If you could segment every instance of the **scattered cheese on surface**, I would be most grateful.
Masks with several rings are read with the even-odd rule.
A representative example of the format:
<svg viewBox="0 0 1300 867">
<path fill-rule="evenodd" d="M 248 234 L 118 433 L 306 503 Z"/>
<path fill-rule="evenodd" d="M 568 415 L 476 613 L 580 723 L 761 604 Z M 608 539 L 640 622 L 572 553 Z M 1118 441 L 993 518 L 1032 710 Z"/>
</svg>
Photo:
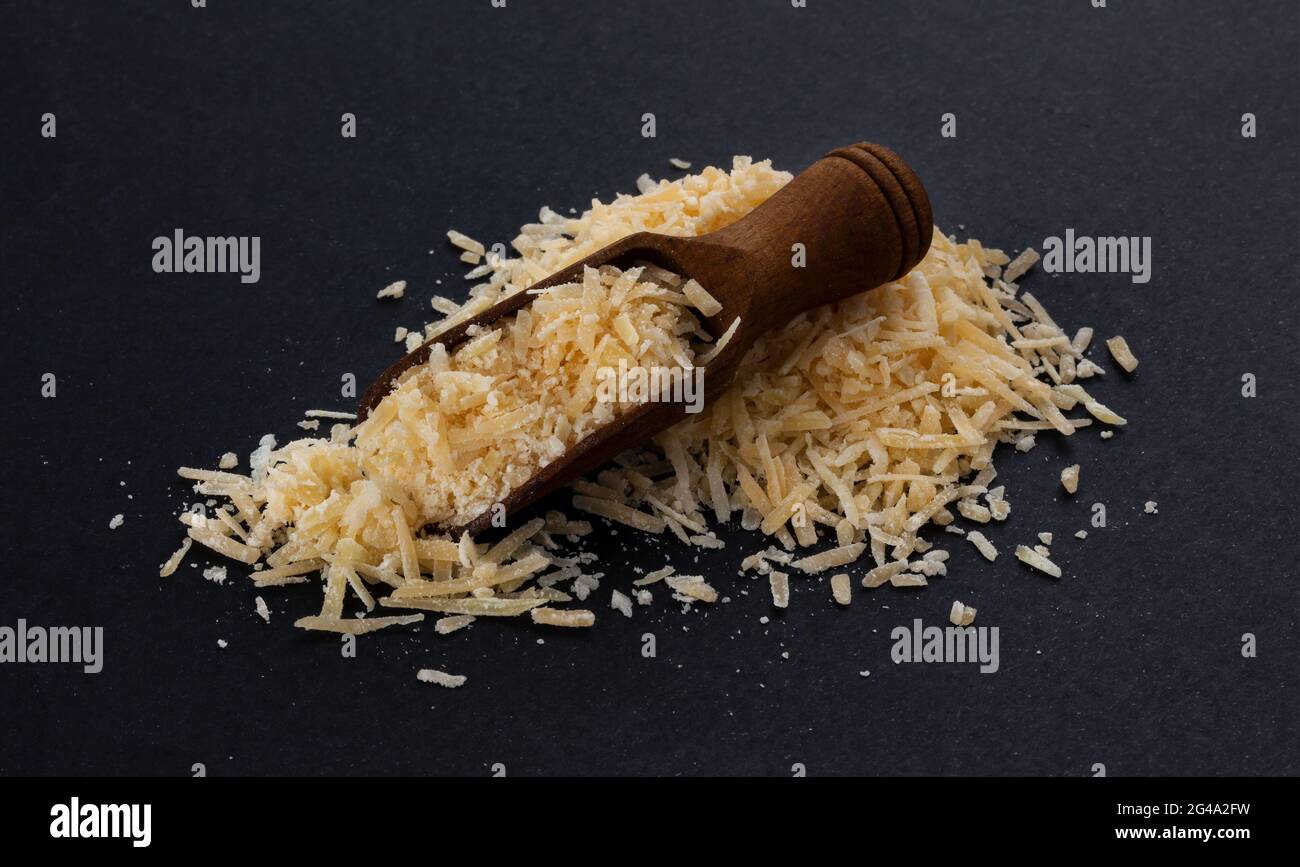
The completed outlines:
<svg viewBox="0 0 1300 867">
<path fill-rule="evenodd" d="M 270 618 L 270 611 L 263 597 L 259 595 L 255 597 L 255 608 L 256 612 L 264 621 L 269 622 Z"/>
<path fill-rule="evenodd" d="M 674 157 L 669 159 L 669 161 L 672 166 L 681 170 L 688 170 L 692 167 L 692 163 L 678 158 Z"/>
<path fill-rule="evenodd" d="M 716 590 L 710 585 L 704 582 L 700 576 L 672 576 L 664 579 L 665 583 L 675 591 L 679 596 L 708 603 L 716 602 L 718 595 Z"/>
<path fill-rule="evenodd" d="M 469 252 L 481 257 L 486 254 L 486 249 L 483 244 L 456 230 L 448 230 L 447 235 L 450 242 L 455 246 L 467 252 Z"/>
<path fill-rule="evenodd" d="M 1114 360 L 1129 374 L 1137 368 L 1139 362 L 1130 349 L 1124 337 L 1116 336 L 1106 341 L 1107 347 Z"/>
<path fill-rule="evenodd" d="M 398 625 L 408 625 L 421 622 L 424 617 L 423 613 L 399 616 L 370 617 L 363 619 L 346 619 L 336 616 L 312 616 L 300 618 L 294 623 L 295 627 L 308 630 L 334 632 L 344 634 L 361 635 Z"/>
<path fill-rule="evenodd" d="M 969 626 L 973 624 L 976 614 L 976 609 L 966 605 L 955 599 L 950 610 L 949 619 L 952 624 L 956 626 L 963 627 Z"/>
<path fill-rule="evenodd" d="M 1144 512 L 1147 514 L 1158 514 L 1157 501 L 1146 501 L 1144 505 Z"/>
<path fill-rule="evenodd" d="M 1019 560 L 1036 569 L 1057 578 L 1061 577 L 1062 573 L 1061 569 L 1045 555 L 1024 545 L 1019 545 L 1016 550 L 1016 555 Z"/>
<path fill-rule="evenodd" d="M 773 570 L 769 576 L 769 584 L 773 605 L 778 608 L 787 608 L 789 603 L 789 577 L 787 573 Z"/>
<path fill-rule="evenodd" d="M 457 688 L 467 683 L 467 677 L 463 675 L 453 675 L 437 669 L 425 668 L 417 671 L 417 678 L 420 682 L 435 684 L 447 688 Z"/>
<path fill-rule="evenodd" d="M 1040 260 L 1040 254 L 1032 248 L 1028 248 L 1015 257 L 1006 267 L 1000 278 L 1007 283 L 1013 283 Z"/>
<path fill-rule="evenodd" d="M 867 547 L 866 543 L 856 543 L 834 548 L 821 553 L 797 560 L 790 564 L 792 567 L 811 574 L 815 574 L 830 568 L 846 565 L 856 561 Z"/>
<path fill-rule="evenodd" d="M 904 587 L 924 587 L 928 585 L 927 578 L 921 575 L 909 572 L 896 574 L 889 579 L 891 586 L 903 588 Z"/>
<path fill-rule="evenodd" d="M 530 614 L 534 623 L 562 627 L 591 627 L 595 621 L 595 614 L 589 610 L 577 609 L 562 610 L 545 607 L 531 609 Z"/>
<path fill-rule="evenodd" d="M 1068 493 L 1073 494 L 1077 492 L 1080 473 L 1080 465 L 1075 464 L 1062 469 L 1060 476 L 1060 480 L 1063 487 Z"/>
<path fill-rule="evenodd" d="M 445 635 L 450 634 L 466 627 L 473 623 L 476 618 L 472 615 L 450 615 L 439 618 L 434 625 L 436 632 L 441 635 Z"/>
<path fill-rule="evenodd" d="M 836 602 L 843 606 L 848 606 L 851 602 L 851 597 L 850 576 L 846 573 L 841 573 L 832 576 L 830 583 L 833 597 Z"/>
<path fill-rule="evenodd" d="M 991 542 L 984 535 L 978 531 L 971 531 L 965 536 L 989 562 L 991 562 L 997 559 L 998 552 Z"/>
<path fill-rule="evenodd" d="M 220 469 L 225 470 L 236 468 L 238 465 L 238 458 L 236 454 L 232 452 L 227 452 L 221 456 L 218 465 Z"/>
<path fill-rule="evenodd" d="M 159 577 L 168 577 L 174 573 L 190 548 L 192 544 L 192 540 L 186 537 L 181 545 L 164 563 L 160 568 Z"/>
<path fill-rule="evenodd" d="M 398 299 L 402 298 L 406 289 L 407 285 L 406 281 L 397 281 L 388 285 L 379 291 L 376 297 L 379 299 L 391 298 Z"/>
<path fill-rule="evenodd" d="M 631 617 L 633 612 L 631 598 L 614 588 L 611 594 L 611 608 L 624 614 L 625 617 Z"/>
<path fill-rule="evenodd" d="M 119 513 L 112 517 L 108 525 L 109 529 L 115 529 L 121 526 L 124 522 L 124 515 Z"/>
</svg>

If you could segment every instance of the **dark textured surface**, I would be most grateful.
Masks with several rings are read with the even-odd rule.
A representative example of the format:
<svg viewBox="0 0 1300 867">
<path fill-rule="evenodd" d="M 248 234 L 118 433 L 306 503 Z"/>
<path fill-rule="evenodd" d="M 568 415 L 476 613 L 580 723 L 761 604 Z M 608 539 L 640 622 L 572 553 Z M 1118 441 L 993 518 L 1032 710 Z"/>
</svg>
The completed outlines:
<svg viewBox="0 0 1300 867">
<path fill-rule="evenodd" d="M 203 11 L 179 2 L 3 3 L 1 199 L 6 413 L 0 623 L 103 625 L 107 663 L 96 677 L 56 665 L 0 665 L 0 703 L 8 710 L 0 773 L 185 774 L 199 761 L 213 774 L 484 774 L 498 761 L 512 774 L 787 774 L 796 762 L 815 774 L 1085 774 L 1098 761 L 1113 775 L 1300 773 L 1296 733 L 1295 350 L 1298 17 L 1292 3 L 1083 3 L 847 2 L 540 2 L 335 3 L 214 1 Z M 363 638 L 358 659 L 340 659 L 336 641 L 290 628 L 319 604 L 314 587 L 265 592 L 273 622 L 262 623 L 237 563 L 221 588 L 189 566 L 162 582 L 156 568 L 182 537 L 173 516 L 189 494 L 172 469 L 249 451 L 266 431 L 287 439 L 304 408 L 339 405 L 339 376 L 352 371 L 363 382 L 394 359 L 393 327 L 420 323 L 435 282 L 464 291 L 445 228 L 504 241 L 543 204 L 566 208 L 631 189 L 639 172 L 668 173 L 671 155 L 706 165 L 746 152 L 796 171 L 830 149 L 863 138 L 895 147 L 926 181 L 940 227 L 1013 250 L 1065 231 L 1153 236 L 1154 279 L 1144 286 L 1117 275 L 1032 276 L 1026 283 L 1064 325 L 1127 335 L 1143 363 L 1134 378 L 1111 371 L 1096 391 L 1132 421 L 1108 443 L 1091 431 L 998 461 L 1015 510 L 989 533 L 1004 555 L 991 565 L 953 536 L 949 575 L 923 591 L 857 591 L 851 610 L 835 610 L 824 581 L 797 580 L 789 613 L 772 617 L 765 583 L 732 577 L 757 540 L 736 530 L 726 551 L 703 556 L 622 530 L 590 545 L 603 556 L 598 628 L 579 635 L 482 622 L 450 639 L 424 630 Z M 889 630 L 916 617 L 942 624 L 954 596 L 979 608 L 979 624 L 1001 627 L 1001 670 L 891 664 Z M 149 243 L 178 226 L 195 233 L 262 236 L 262 283 L 246 287 L 231 275 L 154 275 Z M 660 598 L 629 621 L 604 609 L 610 589 L 665 561 L 705 574 L 734 601 L 684 617 Z M 1062 581 L 1029 572 L 1010 553 L 1040 530 L 1054 531 Z M 469 675 L 468 687 L 452 693 L 413 680 L 422 665 Z M 1076 502 L 1060 496 L 1058 468 L 1079 461 L 1083 480 Z M 1093 501 L 1107 504 L 1111 526 L 1076 541 Z M 412 283 L 403 302 L 376 302 L 374 291 L 399 277 Z M 359 116 L 357 140 L 338 137 L 343 111 Z M 58 114 L 58 139 L 38 137 L 44 111 Z M 657 113 L 659 138 L 640 138 L 640 115 Z M 1259 116 L 1258 139 L 1239 136 L 1242 112 Z M 941 113 L 957 113 L 958 138 L 939 137 Z M 58 374 L 58 398 L 37 395 L 45 371 Z M 1260 397 L 1239 396 L 1242 373 L 1258 375 Z M 640 635 L 655 632 L 660 657 L 641 658 Z M 1258 636 L 1259 658 L 1241 658 L 1242 633 Z"/>
</svg>

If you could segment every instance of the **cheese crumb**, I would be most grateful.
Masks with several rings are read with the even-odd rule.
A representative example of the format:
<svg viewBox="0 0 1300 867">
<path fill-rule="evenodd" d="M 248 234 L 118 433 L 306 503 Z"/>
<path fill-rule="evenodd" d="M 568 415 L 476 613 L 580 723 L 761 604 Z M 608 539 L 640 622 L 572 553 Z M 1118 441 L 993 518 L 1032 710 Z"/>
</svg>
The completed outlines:
<svg viewBox="0 0 1300 867">
<path fill-rule="evenodd" d="M 1117 363 L 1128 373 L 1132 373 L 1138 366 L 1139 362 L 1132 352 L 1123 336 L 1115 336 L 1106 341 L 1109 352 Z"/>
<path fill-rule="evenodd" d="M 967 605 L 955 599 L 950 610 L 949 619 L 954 626 L 963 627 L 969 626 L 973 624 L 976 614 L 976 609 Z"/>
<path fill-rule="evenodd" d="M 116 529 L 124 523 L 124 515 L 120 513 L 113 516 L 108 524 L 109 529 Z"/>
<path fill-rule="evenodd" d="M 1144 508 L 1144 512 L 1147 514 L 1158 514 L 1157 501 L 1145 501 Z"/>
<path fill-rule="evenodd" d="M 1061 470 L 1060 477 L 1061 483 L 1063 487 L 1068 493 L 1073 494 L 1077 492 L 1080 472 L 1080 464 L 1074 464 Z"/>
<path fill-rule="evenodd" d="M 189 538 L 185 538 L 178 549 L 164 562 L 160 568 L 159 577 L 162 578 L 168 577 L 173 574 L 191 547 L 193 540 Z"/>
<path fill-rule="evenodd" d="M 1034 248 L 1027 248 L 1006 266 L 1001 278 L 1005 283 L 1013 283 L 1041 259 L 1040 255 Z"/>
<path fill-rule="evenodd" d="M 664 579 L 665 583 L 674 590 L 677 596 L 683 600 L 711 603 L 716 602 L 718 595 L 716 589 L 704 582 L 701 576 L 672 576 Z"/>
<path fill-rule="evenodd" d="M 485 246 L 481 243 L 460 232 L 453 229 L 447 232 L 448 240 L 455 246 L 466 252 L 473 254 L 479 257 L 483 256 L 486 252 Z"/>
<path fill-rule="evenodd" d="M 473 623 L 477 617 L 471 615 L 449 615 L 438 619 L 434 625 L 435 631 L 441 635 L 445 635 L 450 634 L 466 627 Z"/>
<path fill-rule="evenodd" d="M 842 606 L 848 606 L 851 602 L 850 576 L 846 573 L 839 573 L 831 577 L 830 582 L 833 597 L 836 603 Z"/>
<path fill-rule="evenodd" d="M 769 576 L 769 583 L 773 606 L 780 608 L 787 608 L 789 603 L 789 577 L 787 573 L 774 570 Z"/>
<path fill-rule="evenodd" d="M 564 610 L 547 608 L 533 608 L 530 613 L 534 623 L 561 627 L 579 628 L 592 626 L 595 621 L 595 614 L 589 610 L 577 609 Z"/>
<path fill-rule="evenodd" d="M 376 297 L 379 299 L 391 298 L 398 299 L 402 298 L 407 287 L 407 282 L 403 280 L 391 283 L 379 291 Z"/>
<path fill-rule="evenodd" d="M 1021 544 L 1016 550 L 1016 555 L 1019 560 L 1036 569 L 1057 578 L 1061 577 L 1062 573 L 1061 569 L 1044 554 Z"/>
<path fill-rule="evenodd" d="M 965 536 L 989 562 L 991 562 L 997 559 L 998 552 L 991 542 L 980 531 L 971 531 Z"/>
<path fill-rule="evenodd" d="M 467 677 L 463 675 L 453 675 L 440 670 L 429 668 L 424 668 L 417 671 L 417 679 L 421 682 L 435 684 L 447 688 L 458 688 L 467 682 Z"/>
</svg>

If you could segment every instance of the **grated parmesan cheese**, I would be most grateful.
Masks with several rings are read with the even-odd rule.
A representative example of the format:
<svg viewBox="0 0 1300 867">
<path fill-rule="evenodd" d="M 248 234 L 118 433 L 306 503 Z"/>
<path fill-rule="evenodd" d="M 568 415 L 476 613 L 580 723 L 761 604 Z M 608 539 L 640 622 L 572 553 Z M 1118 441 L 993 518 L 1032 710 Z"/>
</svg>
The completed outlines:
<svg viewBox="0 0 1300 867">
<path fill-rule="evenodd" d="M 576 609 L 564 610 L 545 607 L 531 609 L 530 615 L 534 623 L 562 627 L 578 628 L 592 626 L 595 621 L 595 614 L 588 610 Z"/>
<path fill-rule="evenodd" d="M 1107 347 L 1114 360 L 1128 373 L 1132 373 L 1137 367 L 1139 362 L 1132 352 L 1123 336 L 1116 336 L 1106 341 Z"/>
<path fill-rule="evenodd" d="M 950 610 L 949 619 L 954 626 L 963 627 L 969 626 L 973 624 L 976 614 L 976 609 L 967 605 L 955 599 Z"/>
<path fill-rule="evenodd" d="M 445 688 L 457 688 L 467 683 L 467 677 L 463 675 L 453 675 L 437 669 L 425 668 L 417 671 L 417 678 L 420 682 L 436 684 Z"/>
<path fill-rule="evenodd" d="M 834 548 L 821 553 L 797 560 L 790 564 L 792 567 L 810 574 L 815 574 L 830 568 L 846 565 L 856 561 L 867 547 L 865 543 L 856 543 Z"/>
<path fill-rule="evenodd" d="M 686 543 L 718 547 L 708 525 L 739 515 L 742 528 L 761 529 L 775 546 L 741 565 L 768 575 L 775 606 L 788 606 L 789 580 L 771 562 L 811 572 L 851 564 L 869 551 L 875 565 L 862 580 L 863 586 L 922 586 L 945 567 L 920 532 L 930 522 L 951 527 L 953 511 L 978 521 L 1006 520 L 1011 506 L 990 484 L 998 442 L 1030 442 L 1039 429 L 1071 434 L 1090 420 L 1065 416 L 1077 404 L 1103 424 L 1126 423 L 1074 382 L 1102 372 L 1083 356 L 1093 336 L 1086 327 L 1070 339 L 1035 299 L 1011 286 L 1039 257 L 1030 249 L 1016 257 L 936 232 L 930 251 L 904 279 L 800 315 L 756 341 L 741 363 L 734 387 L 657 439 L 575 489 L 574 508 L 650 533 L 670 532 Z M 586 434 L 611 420 L 623 407 L 594 400 L 593 375 L 600 364 L 707 365 L 738 331 L 738 318 L 697 358 L 694 339 L 708 341 L 700 322 L 721 308 L 697 282 L 649 266 L 589 270 L 579 282 L 538 293 L 529 307 L 412 369 L 362 424 L 336 424 L 327 438 L 299 439 L 279 447 L 268 434 L 249 458 L 250 475 L 182 469 L 201 495 L 229 497 L 234 513 L 188 523 L 186 544 L 163 566 L 174 571 L 192 540 L 245 564 L 266 564 L 252 575 L 256 587 L 299 583 L 318 571 L 325 589 L 321 615 L 296 620 L 299 627 L 357 634 L 421 620 L 422 614 L 344 620 L 343 599 L 349 592 L 366 605 L 439 612 L 438 631 L 460 628 L 475 616 L 531 616 L 537 623 L 591 625 L 593 612 L 543 607 L 569 599 L 552 585 L 570 579 L 580 599 L 593 591 L 599 576 L 582 575 L 576 560 L 554 564 L 555 534 L 575 537 L 593 531 L 589 522 L 547 517 L 537 529 L 520 527 L 495 547 L 424 533 L 427 523 L 460 523 L 502 498 Z M 439 296 L 430 303 L 442 320 L 395 336 L 409 350 L 543 278 L 638 230 L 694 237 L 732 224 L 780 189 L 792 176 L 738 156 L 729 171 L 712 167 L 674 181 L 638 178 L 638 195 L 620 196 L 571 218 L 546 208 L 510 243 L 517 256 L 503 257 L 457 231 L 448 240 L 478 264 L 465 275 L 476 283 L 464 305 Z M 676 598 L 698 601 L 717 591 L 692 575 L 669 579 Z M 834 549 L 797 557 L 788 552 L 815 545 L 827 532 L 835 535 Z M 1057 566 L 1023 545 L 1016 555 L 1038 568 Z M 847 599 L 847 572 L 830 579 L 835 600 Z M 997 552 L 981 533 L 965 535 L 990 560 Z M 668 566 L 632 584 L 650 584 L 674 575 Z M 406 284 L 394 283 L 380 297 L 401 297 Z M 375 600 L 366 586 L 389 588 Z"/>
<path fill-rule="evenodd" d="M 717 601 L 718 596 L 717 591 L 710 585 L 704 582 L 702 576 L 671 576 L 664 579 L 665 583 L 674 590 L 676 595 L 684 600 L 712 603 Z"/>
<path fill-rule="evenodd" d="M 1040 254 L 1032 248 L 1028 248 L 1015 257 L 1005 268 L 1001 276 L 1002 280 L 1007 283 L 1014 283 L 1035 264 L 1040 260 Z"/>
<path fill-rule="evenodd" d="M 435 631 L 441 635 L 447 635 L 464 628 L 468 626 L 474 622 L 476 618 L 472 615 L 449 615 L 438 619 L 435 623 Z"/>
<path fill-rule="evenodd" d="M 1020 561 L 1053 577 L 1059 578 L 1062 574 L 1062 570 L 1043 553 L 1023 545 L 1019 545 L 1016 550 L 1016 556 Z"/>
<path fill-rule="evenodd" d="M 786 572 L 774 571 L 769 574 L 769 583 L 773 605 L 778 608 L 787 608 L 789 603 L 789 577 Z"/>
<path fill-rule="evenodd" d="M 846 573 L 840 573 L 831 577 L 830 583 L 833 597 L 838 605 L 846 606 L 851 603 L 850 576 Z"/>
<path fill-rule="evenodd" d="M 1079 480 L 1080 469 L 1080 465 L 1074 464 L 1061 470 L 1060 478 L 1062 486 L 1068 493 L 1073 494 L 1077 492 Z"/>
<path fill-rule="evenodd" d="M 186 537 L 178 549 L 164 562 L 160 568 L 159 577 L 168 577 L 173 574 L 180 564 L 189 550 L 192 544 L 192 540 Z"/>
<path fill-rule="evenodd" d="M 998 553 L 996 549 L 990 541 L 980 531 L 970 531 L 965 538 L 973 544 L 983 557 L 991 562 L 997 559 Z"/>
<path fill-rule="evenodd" d="M 398 299 L 402 298 L 406 289 L 407 285 L 406 281 L 397 281 L 388 285 L 379 291 L 376 297 L 379 299 L 391 298 Z"/>
</svg>

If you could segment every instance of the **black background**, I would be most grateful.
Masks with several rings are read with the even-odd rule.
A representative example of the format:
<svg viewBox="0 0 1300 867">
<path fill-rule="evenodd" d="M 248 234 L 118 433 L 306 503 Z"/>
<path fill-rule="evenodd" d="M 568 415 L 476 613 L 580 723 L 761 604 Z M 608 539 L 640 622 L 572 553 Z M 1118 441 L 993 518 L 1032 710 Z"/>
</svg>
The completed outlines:
<svg viewBox="0 0 1300 867">
<path fill-rule="evenodd" d="M 1268 774 L 1300 772 L 1296 727 L 1295 368 L 1298 8 L 1294 3 L 1152 2 L 859 2 L 568 0 L 405 2 L 154 2 L 4 4 L 0 55 L 3 369 L 8 388 L 0 535 L 0 624 L 103 625 L 106 667 L 95 677 L 63 665 L 0 665 L 0 774 L 189 774 L 198 762 L 211 774 L 485 774 L 498 762 L 512 775 L 609 774 L 809 774 L 1090 774 Z M 545 203 L 563 210 L 633 189 L 636 175 L 676 176 L 668 157 L 722 165 L 741 152 L 797 172 L 829 149 L 864 138 L 894 146 L 925 179 L 941 228 L 1013 251 L 1063 232 L 1153 237 L 1153 280 L 1136 286 L 1123 275 L 1032 275 L 1025 282 L 1063 325 L 1126 335 L 1142 362 L 1135 377 L 1110 370 L 1096 392 L 1131 421 L 1108 443 L 1092 427 L 1066 443 L 1046 435 L 1029 455 L 999 454 L 1013 516 L 988 532 L 1003 553 L 993 565 L 952 535 L 949 575 L 921 591 L 857 591 L 850 610 L 836 610 L 824 580 L 797 579 L 789 612 L 773 613 L 764 580 L 734 576 L 759 540 L 736 529 L 717 555 L 620 530 L 587 545 L 602 555 L 597 628 L 581 634 L 485 621 L 445 639 L 426 627 L 362 638 L 358 659 L 341 659 L 336 640 L 290 627 L 320 604 L 314 586 L 262 591 L 274 614 L 263 624 L 237 563 L 224 587 L 202 580 L 199 550 L 167 581 L 156 570 L 183 537 L 174 516 L 193 496 L 172 470 L 251 450 L 264 432 L 290 439 L 305 408 L 348 408 L 338 385 L 348 371 L 364 383 L 399 354 L 392 329 L 424 323 L 434 290 L 462 298 L 467 283 L 443 232 L 452 226 L 488 242 L 505 241 Z M 1001 669 L 891 664 L 889 630 L 916 617 L 941 625 L 956 597 L 1001 631 Z M 262 282 L 246 287 L 233 275 L 157 275 L 150 269 L 152 239 L 180 227 L 195 234 L 261 236 Z M 665 598 L 627 620 L 606 608 L 609 590 L 665 562 L 704 574 L 733 601 L 683 616 Z M 1010 553 L 1043 529 L 1055 533 L 1061 581 L 1028 571 Z M 425 665 L 470 676 L 454 693 L 414 680 Z M 1067 462 L 1082 463 L 1080 496 L 1066 502 L 1056 476 Z M 396 278 L 411 283 L 404 301 L 375 301 L 374 292 Z M 1091 503 L 1106 503 L 1110 527 L 1088 527 Z M 339 137 L 341 113 L 358 115 L 357 139 Z M 58 375 L 58 398 L 40 398 L 41 373 Z M 58 115 L 58 138 L 39 137 L 42 113 Z M 658 636 L 658 659 L 640 657 L 642 633 Z M 640 137 L 642 113 L 657 114 L 658 138 Z M 942 113 L 957 114 L 958 138 L 940 137 Z M 1242 373 L 1258 376 L 1259 398 L 1240 396 Z M 1240 136 L 1242 113 L 1258 115 L 1258 138 Z M 1259 658 L 1241 657 L 1244 632 L 1258 636 Z"/>
</svg>

